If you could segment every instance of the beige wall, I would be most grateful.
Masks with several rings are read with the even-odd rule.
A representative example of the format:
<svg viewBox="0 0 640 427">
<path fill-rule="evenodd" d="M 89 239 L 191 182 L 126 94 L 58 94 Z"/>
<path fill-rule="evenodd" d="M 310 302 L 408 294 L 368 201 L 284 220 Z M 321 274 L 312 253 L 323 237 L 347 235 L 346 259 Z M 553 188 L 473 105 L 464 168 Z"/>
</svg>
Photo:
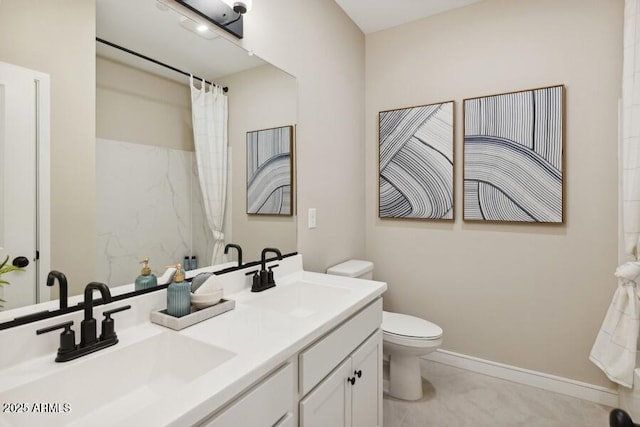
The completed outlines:
<svg viewBox="0 0 640 427">
<path fill-rule="evenodd" d="M 99 56 L 96 61 L 96 137 L 187 151 L 194 151 L 191 111 L 191 105 L 189 87 L 186 81 L 181 83 L 130 67 Z"/>
<path fill-rule="evenodd" d="M 95 109 L 95 2 L 91 0 L 66 0 L 48 1 L 26 0 L 1 0 L 0 5 L 0 60 L 49 74 L 51 85 L 51 268 L 65 272 L 69 281 L 70 293 L 79 293 L 95 276 L 94 262 L 95 244 Z"/>
<path fill-rule="evenodd" d="M 271 65 L 264 65 L 254 69 L 223 78 L 218 83 L 228 87 L 229 123 L 228 133 L 232 156 L 232 216 L 231 220 L 232 230 L 232 242 L 240 244 L 243 249 L 243 256 L 245 261 L 260 259 L 262 249 L 266 247 L 277 247 L 284 253 L 296 251 L 296 216 L 267 216 L 246 214 L 246 132 L 251 131 L 296 124 L 297 104 L 296 78 Z"/>
<path fill-rule="evenodd" d="M 297 168 L 297 229 L 298 249 L 304 256 L 305 270 L 324 271 L 328 266 L 348 258 L 364 255 L 364 162 L 364 36 L 333 0 L 308 0 L 302 1 L 262 0 L 255 3 L 245 22 L 245 37 L 241 43 L 262 58 L 296 77 L 298 85 L 298 119 L 296 148 Z M 317 208 L 317 229 L 307 229 L 307 209 L 313 207 Z"/>
<path fill-rule="evenodd" d="M 490 0 L 366 37 L 366 256 L 375 262 L 375 278 L 389 282 L 389 290 L 385 295 L 385 309 L 419 315 L 444 327 L 444 349 L 485 359 L 601 385 L 610 385 L 602 373 L 588 361 L 588 355 L 616 284 L 613 277 L 617 258 L 617 142 L 617 110 L 621 87 L 623 0 Z M 565 224 L 560 226 L 466 223 L 462 221 L 462 99 L 557 84 L 566 85 L 565 190 Z M 377 218 L 377 150 L 378 146 L 377 113 L 383 110 L 443 101 L 456 100 L 455 217 L 454 223 L 383 221 Z"/>
</svg>

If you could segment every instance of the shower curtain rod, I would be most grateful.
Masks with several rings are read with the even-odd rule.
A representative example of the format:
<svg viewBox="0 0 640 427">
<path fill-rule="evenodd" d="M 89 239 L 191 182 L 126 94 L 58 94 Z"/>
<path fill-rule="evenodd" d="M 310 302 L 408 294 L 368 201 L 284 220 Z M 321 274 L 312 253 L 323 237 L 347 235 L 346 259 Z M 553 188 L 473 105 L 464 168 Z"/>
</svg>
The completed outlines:
<svg viewBox="0 0 640 427">
<path fill-rule="evenodd" d="M 125 52 L 138 57 L 154 63 L 161 66 L 187 76 L 191 76 L 191 74 L 169 65 L 139 53 L 113 43 L 103 39 L 96 37 L 96 41 L 107 45 Z M 208 81 L 194 75 L 193 78 L 214 85 L 216 84 Z M 228 92 L 228 87 L 223 87 L 223 92 Z"/>
</svg>

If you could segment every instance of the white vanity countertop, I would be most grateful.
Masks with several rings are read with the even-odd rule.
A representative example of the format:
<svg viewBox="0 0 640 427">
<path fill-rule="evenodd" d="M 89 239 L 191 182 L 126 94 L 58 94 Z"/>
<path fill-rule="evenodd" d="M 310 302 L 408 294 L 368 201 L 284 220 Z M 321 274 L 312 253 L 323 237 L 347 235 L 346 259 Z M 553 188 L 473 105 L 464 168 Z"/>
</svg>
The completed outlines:
<svg viewBox="0 0 640 427">
<path fill-rule="evenodd" d="M 236 308 L 218 317 L 183 330 L 180 333 L 236 353 L 237 355 L 208 374 L 197 379 L 189 385 L 187 395 L 182 395 L 179 402 L 169 398 L 166 405 L 162 405 L 163 413 L 155 412 L 152 425 L 160 425 L 174 419 L 173 425 L 192 425 L 258 380 L 292 356 L 380 296 L 386 289 L 386 284 L 372 281 L 349 283 L 356 280 L 336 277 L 332 286 L 345 287 L 350 291 L 345 297 L 333 303 L 331 309 L 305 317 L 293 319 L 288 315 L 247 305 L 245 301 L 268 294 L 269 290 L 256 294 L 245 291 L 229 297 L 236 300 Z M 300 281 L 323 284 L 327 282 L 327 275 L 309 272 L 299 272 L 278 280 L 278 286 L 285 287 Z M 140 420 L 150 421 L 144 414 Z"/>
<path fill-rule="evenodd" d="M 120 341 L 118 345 L 68 363 L 80 363 L 85 358 L 99 357 L 102 352 L 114 351 L 160 333 L 179 334 L 234 353 L 235 356 L 176 390 L 168 390 L 165 397 L 149 401 L 131 402 L 136 408 L 135 414 L 92 413 L 90 418 L 82 418 L 86 421 L 91 420 L 91 425 L 188 426 L 193 425 L 263 378 L 267 374 L 304 348 L 334 328 L 380 296 L 386 289 L 386 283 L 354 279 L 302 271 L 302 259 L 299 255 L 287 262 L 295 268 L 283 268 L 285 275 L 276 278 L 277 287 L 258 293 L 252 293 L 246 288 L 230 295 L 229 290 L 237 289 L 237 283 L 233 285 L 225 284 L 225 297 L 236 300 L 236 308 L 223 314 L 180 331 L 175 331 L 147 322 L 117 331 Z M 286 313 L 266 308 L 255 303 L 256 299 L 268 297 L 278 291 L 283 292 L 286 287 L 295 286 L 300 282 L 322 285 L 342 289 L 338 297 L 324 302 L 322 309 L 312 313 Z M 67 363 L 54 363 L 52 352 L 46 361 L 38 360 L 20 367 L 23 374 L 27 368 L 35 376 L 41 375 L 38 370 L 49 370 L 62 369 Z M 219 276 L 222 280 L 233 280 L 232 273 Z M 0 396 L 8 388 L 0 386 Z M 236 273 L 236 281 L 244 273 Z M 5 425 L 0 416 L 0 426 Z M 122 370 L 126 372 L 127 367 L 123 365 Z"/>
</svg>

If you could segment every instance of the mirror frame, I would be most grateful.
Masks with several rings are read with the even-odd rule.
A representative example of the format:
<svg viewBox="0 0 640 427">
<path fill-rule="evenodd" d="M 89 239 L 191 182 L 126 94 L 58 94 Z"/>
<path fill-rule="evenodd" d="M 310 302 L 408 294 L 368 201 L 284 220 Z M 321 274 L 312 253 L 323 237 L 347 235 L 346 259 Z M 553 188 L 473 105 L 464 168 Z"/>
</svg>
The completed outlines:
<svg viewBox="0 0 640 427">
<path fill-rule="evenodd" d="M 26 315 L 20 316 L 11 320 L 0 323 L 0 331 L 11 328 L 63 315 L 74 312 L 80 311 L 84 309 L 84 301 L 73 306 L 62 309 L 41 311 Z M 119 295 L 113 296 L 111 302 L 121 301 L 130 298 L 166 289 L 170 285 L 159 285 L 153 288 L 129 292 Z M 261 260 L 248 262 L 240 266 L 229 267 L 212 273 L 215 275 L 220 275 L 253 267 L 260 266 L 262 262 Z M 93 299 L 93 307 L 104 304 L 101 298 Z M 299 252 L 293 252 L 282 255 L 282 259 L 297 255 Z M 280 259 L 277 257 L 266 258 L 265 262 L 270 262 Z M 194 277 L 185 280 L 190 282 Z"/>
</svg>

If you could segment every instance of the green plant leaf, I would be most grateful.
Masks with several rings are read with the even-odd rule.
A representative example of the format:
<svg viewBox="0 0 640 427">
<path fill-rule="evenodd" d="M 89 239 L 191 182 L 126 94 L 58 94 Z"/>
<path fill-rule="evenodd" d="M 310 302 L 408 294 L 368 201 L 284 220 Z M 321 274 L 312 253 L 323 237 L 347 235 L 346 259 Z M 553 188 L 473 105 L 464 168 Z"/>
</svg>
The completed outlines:
<svg viewBox="0 0 640 427">
<path fill-rule="evenodd" d="M 1 264 L 0 265 L 0 275 L 15 271 L 24 271 L 23 269 L 10 264 L 7 264 L 9 259 L 9 255 L 8 254 Z"/>
<path fill-rule="evenodd" d="M 8 264 L 9 256 L 8 254 L 0 264 L 0 288 L 10 284 L 8 281 L 1 278 L 3 274 L 15 271 L 24 271 L 24 269 Z M 0 297 L 0 302 L 7 302 L 2 299 Z M 4 307 L 1 303 L 0 308 Z"/>
</svg>

